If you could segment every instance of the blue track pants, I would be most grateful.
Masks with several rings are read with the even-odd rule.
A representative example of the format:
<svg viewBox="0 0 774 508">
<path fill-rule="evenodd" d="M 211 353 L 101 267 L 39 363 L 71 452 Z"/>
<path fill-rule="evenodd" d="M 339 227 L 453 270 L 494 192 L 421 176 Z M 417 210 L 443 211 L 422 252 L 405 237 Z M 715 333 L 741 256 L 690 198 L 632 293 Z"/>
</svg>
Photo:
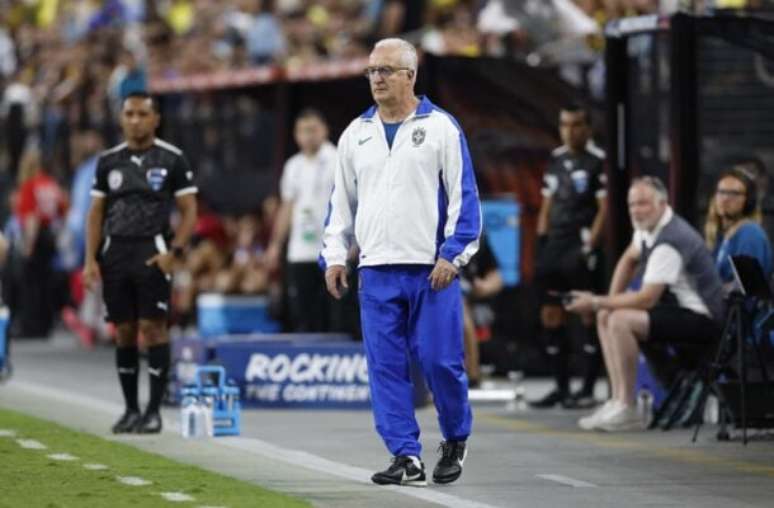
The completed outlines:
<svg viewBox="0 0 774 508">
<path fill-rule="evenodd" d="M 468 399 L 468 384 L 464 366 L 463 330 L 461 293 L 458 279 L 441 292 L 432 290 L 428 278 L 433 266 L 423 265 L 389 265 L 360 268 L 359 294 L 364 344 L 367 357 L 372 406 L 376 429 L 392 455 L 420 455 L 419 428 L 415 417 L 413 403 L 413 387 L 410 377 L 410 361 L 418 361 L 432 394 L 442 434 L 447 441 L 465 441 L 471 432 L 472 415 Z"/>
</svg>

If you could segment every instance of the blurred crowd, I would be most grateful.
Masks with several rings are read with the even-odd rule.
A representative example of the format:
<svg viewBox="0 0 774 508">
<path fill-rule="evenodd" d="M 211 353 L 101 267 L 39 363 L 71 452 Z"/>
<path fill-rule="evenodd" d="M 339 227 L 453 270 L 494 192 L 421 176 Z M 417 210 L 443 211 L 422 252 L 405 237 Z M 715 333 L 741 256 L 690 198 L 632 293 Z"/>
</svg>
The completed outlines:
<svg viewBox="0 0 774 508">
<path fill-rule="evenodd" d="M 60 182 L 67 182 L 71 131 L 96 128 L 110 144 L 118 138 L 112 120 L 119 98 L 134 90 L 146 89 L 150 79 L 233 70 L 264 64 L 300 67 L 326 60 L 343 60 L 367 55 L 367 47 L 380 38 L 400 33 L 426 51 L 440 55 L 497 56 L 527 59 L 534 64 L 568 61 L 594 62 L 603 46 L 600 27 L 613 17 L 654 12 L 677 3 L 652 0 L 441 0 L 325 0 L 227 0 L 216 2 L 200 0 L 1 0 L 0 5 L 0 119 L 5 125 L 2 165 L 16 174 L 26 131 L 36 137 L 50 171 Z"/>
</svg>

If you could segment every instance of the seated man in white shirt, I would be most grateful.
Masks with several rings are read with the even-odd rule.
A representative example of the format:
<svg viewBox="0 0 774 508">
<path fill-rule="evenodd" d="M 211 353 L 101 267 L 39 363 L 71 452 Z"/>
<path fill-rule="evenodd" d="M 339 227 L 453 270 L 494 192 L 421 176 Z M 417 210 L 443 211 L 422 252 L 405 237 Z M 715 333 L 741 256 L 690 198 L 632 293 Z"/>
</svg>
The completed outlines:
<svg viewBox="0 0 774 508">
<path fill-rule="evenodd" d="M 711 256 L 698 232 L 669 208 L 666 189 L 661 181 L 653 177 L 635 179 L 629 190 L 628 205 L 634 229 L 633 240 L 617 263 L 607 297 L 585 292 L 574 292 L 567 309 L 574 312 L 596 312 L 598 332 L 611 385 L 612 398 L 592 414 L 579 420 L 579 426 L 586 430 L 620 431 L 642 429 L 646 423 L 635 409 L 634 391 L 640 342 L 714 344 L 720 332 L 720 321 L 725 317 L 722 286 Z M 631 284 L 641 273 L 641 285 L 637 291 L 627 291 Z"/>
</svg>

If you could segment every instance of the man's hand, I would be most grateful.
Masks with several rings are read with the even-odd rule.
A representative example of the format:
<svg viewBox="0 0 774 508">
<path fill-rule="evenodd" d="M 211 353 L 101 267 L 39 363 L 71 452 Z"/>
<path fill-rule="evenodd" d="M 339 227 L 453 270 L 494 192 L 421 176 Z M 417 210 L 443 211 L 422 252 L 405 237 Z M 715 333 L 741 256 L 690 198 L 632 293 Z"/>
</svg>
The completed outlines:
<svg viewBox="0 0 774 508">
<path fill-rule="evenodd" d="M 435 266 L 428 277 L 430 281 L 432 290 L 439 291 L 449 286 L 458 272 L 457 268 L 450 262 L 442 258 L 438 258 Z"/>
<path fill-rule="evenodd" d="M 584 291 L 570 291 L 571 299 L 570 301 L 563 306 L 567 311 L 582 314 L 594 312 L 597 310 L 597 305 L 595 300 L 597 297 L 590 292 Z"/>
<path fill-rule="evenodd" d="M 166 253 L 161 253 L 154 256 L 146 261 L 146 266 L 151 266 L 155 264 L 166 276 L 171 274 L 174 262 L 174 255 L 171 251 Z"/>
<path fill-rule="evenodd" d="M 87 261 L 83 269 L 82 273 L 83 283 L 87 290 L 91 291 L 95 290 L 97 284 L 101 277 L 99 266 L 96 261 L 92 260 L 93 261 Z"/>
<path fill-rule="evenodd" d="M 334 265 L 329 267 L 328 267 L 325 273 L 325 281 L 328 292 L 337 300 L 342 298 L 348 289 L 347 270 L 345 266 L 339 265 Z"/>
</svg>

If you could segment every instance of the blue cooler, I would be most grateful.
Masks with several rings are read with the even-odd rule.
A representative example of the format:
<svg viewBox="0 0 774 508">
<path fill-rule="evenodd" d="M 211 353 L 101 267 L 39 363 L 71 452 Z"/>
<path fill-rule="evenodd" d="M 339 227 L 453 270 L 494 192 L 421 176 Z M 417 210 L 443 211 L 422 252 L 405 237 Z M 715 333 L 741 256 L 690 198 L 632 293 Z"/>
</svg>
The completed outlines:
<svg viewBox="0 0 774 508">
<path fill-rule="evenodd" d="M 209 294 L 202 294 L 197 298 L 198 332 L 204 338 L 233 334 L 273 333 L 280 331 L 280 324 L 269 316 L 269 299 L 264 296 L 252 296 Z"/>
</svg>

